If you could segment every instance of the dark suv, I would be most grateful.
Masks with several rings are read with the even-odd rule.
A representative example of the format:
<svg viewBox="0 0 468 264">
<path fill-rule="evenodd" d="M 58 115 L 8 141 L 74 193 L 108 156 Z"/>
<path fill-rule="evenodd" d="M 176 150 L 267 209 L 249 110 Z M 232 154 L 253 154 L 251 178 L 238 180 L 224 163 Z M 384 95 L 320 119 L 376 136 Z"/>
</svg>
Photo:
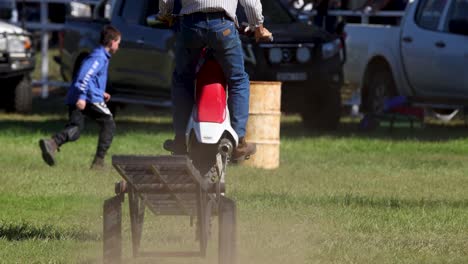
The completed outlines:
<svg viewBox="0 0 468 264">
<path fill-rule="evenodd" d="M 330 129 L 335 128 L 339 122 L 341 107 L 340 89 L 343 83 L 342 58 L 342 46 L 339 36 L 330 34 L 325 31 L 298 21 L 288 11 L 286 6 L 280 1 L 262 1 L 265 24 L 274 36 L 274 42 L 257 44 L 246 38 L 243 39 L 245 54 L 246 67 L 251 80 L 282 81 L 282 111 L 301 113 L 304 123 L 311 128 L 321 128 Z M 239 11 L 238 18 L 245 21 L 244 11 Z"/>
<path fill-rule="evenodd" d="M 275 42 L 259 44 L 246 37 L 242 39 L 244 46 L 246 67 L 251 80 L 272 81 L 283 81 L 283 111 L 299 111 L 308 127 L 325 128 L 334 128 L 338 125 L 341 108 L 340 89 L 342 82 L 342 64 L 340 54 L 341 46 L 338 38 L 323 31 L 295 20 L 289 13 L 286 7 L 278 0 L 262 1 L 266 27 L 274 34 Z M 172 73 L 174 66 L 174 53 L 175 33 L 168 29 L 152 28 L 146 24 L 146 18 L 158 12 L 158 1 L 150 0 L 135 1 L 129 0 L 104 0 L 95 8 L 94 17 L 89 19 L 77 19 L 69 18 L 66 22 L 64 45 L 61 62 L 62 74 L 66 80 L 71 80 L 74 71 L 80 64 L 82 60 L 98 42 L 99 31 L 104 24 L 111 23 L 121 31 L 123 35 L 119 52 L 113 56 L 110 66 L 109 86 L 113 95 L 113 101 L 122 104 L 133 103 L 162 106 L 170 106 L 170 90 Z M 243 22 L 243 11 L 238 11 L 239 20 Z M 103 16 L 104 10 L 109 11 L 107 16 Z"/>
</svg>

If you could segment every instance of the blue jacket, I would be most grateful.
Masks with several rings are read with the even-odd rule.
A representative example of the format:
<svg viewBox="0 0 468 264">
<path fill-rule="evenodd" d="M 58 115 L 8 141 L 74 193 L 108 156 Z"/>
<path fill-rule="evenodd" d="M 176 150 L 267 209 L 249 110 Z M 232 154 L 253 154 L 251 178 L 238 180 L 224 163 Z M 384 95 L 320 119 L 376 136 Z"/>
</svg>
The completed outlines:
<svg viewBox="0 0 468 264">
<path fill-rule="evenodd" d="M 90 55 L 84 59 L 77 74 L 76 75 L 69 89 L 67 97 L 67 104 L 74 105 L 80 99 L 86 100 L 87 102 L 94 103 L 104 102 L 104 93 L 106 88 L 109 60 L 111 56 L 109 52 L 108 53 L 102 45 L 92 51 Z"/>
</svg>

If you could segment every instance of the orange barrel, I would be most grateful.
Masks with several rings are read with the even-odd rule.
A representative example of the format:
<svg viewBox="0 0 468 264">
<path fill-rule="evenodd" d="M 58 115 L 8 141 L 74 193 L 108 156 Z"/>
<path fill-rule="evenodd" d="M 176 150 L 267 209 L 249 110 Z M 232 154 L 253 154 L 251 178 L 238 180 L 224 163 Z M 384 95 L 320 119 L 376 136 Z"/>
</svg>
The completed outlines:
<svg viewBox="0 0 468 264">
<path fill-rule="evenodd" d="M 280 129 L 281 107 L 281 82 L 271 82 L 251 81 L 250 87 L 249 117 L 246 130 L 246 142 L 256 143 L 257 148 L 257 152 L 244 162 L 246 165 L 267 169 L 274 169 L 279 167 L 280 153 Z"/>
</svg>

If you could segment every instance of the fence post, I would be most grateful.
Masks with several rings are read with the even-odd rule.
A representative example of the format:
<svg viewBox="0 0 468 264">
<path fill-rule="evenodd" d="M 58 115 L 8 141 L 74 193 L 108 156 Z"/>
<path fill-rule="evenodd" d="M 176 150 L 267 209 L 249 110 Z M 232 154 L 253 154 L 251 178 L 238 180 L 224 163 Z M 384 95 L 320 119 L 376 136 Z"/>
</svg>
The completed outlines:
<svg viewBox="0 0 468 264">
<path fill-rule="evenodd" d="M 43 99 L 47 98 L 49 93 L 48 92 L 48 73 L 49 69 L 48 52 L 48 40 L 49 42 L 48 32 L 46 28 L 48 21 L 48 5 L 46 0 L 41 0 L 40 5 L 40 20 L 42 29 L 41 32 L 41 55 L 42 59 L 41 66 L 41 78 L 42 88 L 41 95 Z"/>
</svg>

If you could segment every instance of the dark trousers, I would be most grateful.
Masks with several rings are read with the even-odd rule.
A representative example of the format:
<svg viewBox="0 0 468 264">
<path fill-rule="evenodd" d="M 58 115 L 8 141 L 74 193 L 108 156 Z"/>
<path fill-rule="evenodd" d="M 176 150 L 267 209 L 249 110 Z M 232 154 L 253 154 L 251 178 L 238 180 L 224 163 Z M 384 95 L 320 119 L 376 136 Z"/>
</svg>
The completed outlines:
<svg viewBox="0 0 468 264">
<path fill-rule="evenodd" d="M 96 153 L 96 157 L 104 158 L 112 142 L 115 130 L 115 123 L 112 115 L 107 107 L 104 103 L 95 104 L 91 103 L 87 103 L 85 109 L 82 111 L 78 109 L 73 105 L 69 105 L 69 120 L 64 129 L 60 132 L 54 135 L 53 138 L 59 147 L 60 146 L 66 143 L 78 140 L 85 124 L 85 116 L 97 122 L 100 128 L 98 144 Z"/>
</svg>

